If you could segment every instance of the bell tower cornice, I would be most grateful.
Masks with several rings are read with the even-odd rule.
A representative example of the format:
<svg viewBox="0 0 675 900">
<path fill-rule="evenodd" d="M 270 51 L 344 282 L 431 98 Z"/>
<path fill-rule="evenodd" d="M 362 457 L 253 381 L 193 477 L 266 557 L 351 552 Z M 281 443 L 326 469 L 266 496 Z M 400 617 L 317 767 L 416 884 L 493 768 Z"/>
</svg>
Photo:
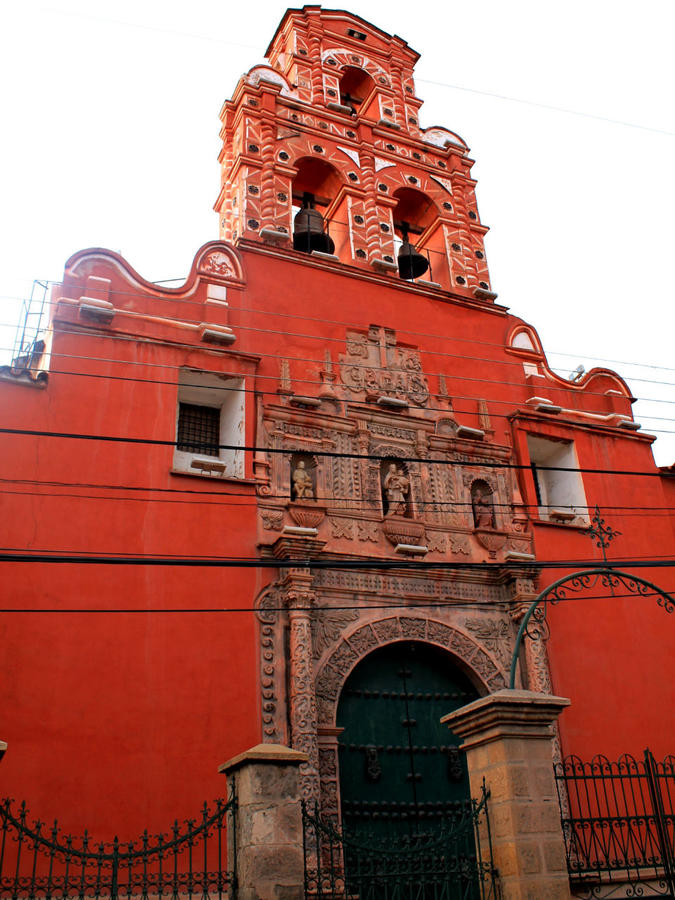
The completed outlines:
<svg viewBox="0 0 675 900">
<path fill-rule="evenodd" d="M 290 252 L 308 253 L 405 280 L 418 280 L 431 288 L 483 303 L 494 303 L 482 239 L 488 229 L 479 221 L 468 147 L 460 137 L 442 127 L 421 128 L 419 121 L 420 100 L 414 89 L 414 65 L 420 56 L 401 38 L 390 35 L 351 13 L 308 6 L 286 12 L 268 49 L 268 64 L 256 66 L 240 79 L 232 98 L 222 107 L 221 191 L 215 206 L 220 216 L 220 236 L 227 241 L 260 241 Z"/>
</svg>

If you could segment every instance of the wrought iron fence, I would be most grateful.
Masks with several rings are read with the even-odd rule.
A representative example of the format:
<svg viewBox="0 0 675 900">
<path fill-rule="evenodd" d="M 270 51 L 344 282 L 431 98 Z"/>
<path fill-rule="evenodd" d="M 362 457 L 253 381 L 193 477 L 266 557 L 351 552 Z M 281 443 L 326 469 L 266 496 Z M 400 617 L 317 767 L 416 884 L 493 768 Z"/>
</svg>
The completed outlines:
<svg viewBox="0 0 675 900">
<path fill-rule="evenodd" d="M 180 823 L 176 820 L 168 832 L 151 835 L 146 831 L 135 841 L 121 842 L 116 838 L 110 843 L 94 841 L 86 830 L 80 839 L 60 832 L 57 820 L 50 826 L 38 820 L 30 824 L 25 801 L 13 810 L 13 801 L 6 799 L 0 803 L 0 898 L 56 900 L 94 898 L 171 898 L 198 897 L 202 900 L 234 898 L 236 894 L 236 878 L 226 869 L 227 845 L 226 817 L 228 812 L 236 813 L 236 799 L 233 795 L 229 802 L 217 799 L 211 809 L 204 803 L 197 818 Z M 230 846 L 230 853 L 236 854 L 236 846 Z"/>
<path fill-rule="evenodd" d="M 425 829 L 422 821 L 416 833 L 381 836 L 360 834 L 351 837 L 332 824 L 321 819 L 317 807 L 311 813 L 303 802 L 305 874 L 305 897 L 335 900 L 499 900 L 497 873 L 493 865 L 488 812 L 488 793 L 483 785 L 481 799 L 472 801 L 440 827 Z"/>
<path fill-rule="evenodd" d="M 627 754 L 614 761 L 598 755 L 589 763 L 573 755 L 554 767 L 561 806 L 563 831 L 565 836 L 568 871 L 576 894 L 590 898 L 610 896 L 654 896 L 675 898 L 675 757 L 669 756 L 659 763 L 647 749 L 641 761 Z"/>
</svg>

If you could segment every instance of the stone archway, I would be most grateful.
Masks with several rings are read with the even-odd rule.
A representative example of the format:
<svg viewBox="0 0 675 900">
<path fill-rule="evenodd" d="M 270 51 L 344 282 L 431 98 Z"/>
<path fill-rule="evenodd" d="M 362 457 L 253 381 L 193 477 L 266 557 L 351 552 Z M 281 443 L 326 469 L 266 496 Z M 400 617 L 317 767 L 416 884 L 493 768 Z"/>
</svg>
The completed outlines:
<svg viewBox="0 0 675 900">
<path fill-rule="evenodd" d="M 344 634 L 324 658 L 315 679 L 321 808 L 324 815 L 337 820 L 339 812 L 337 707 L 340 695 L 347 678 L 357 665 L 376 648 L 408 639 L 423 642 L 450 652 L 458 666 L 472 682 L 481 696 L 503 688 L 506 682 L 504 669 L 500 662 L 494 658 L 471 636 L 460 629 L 431 618 L 417 616 L 395 615 L 362 622 Z"/>
</svg>

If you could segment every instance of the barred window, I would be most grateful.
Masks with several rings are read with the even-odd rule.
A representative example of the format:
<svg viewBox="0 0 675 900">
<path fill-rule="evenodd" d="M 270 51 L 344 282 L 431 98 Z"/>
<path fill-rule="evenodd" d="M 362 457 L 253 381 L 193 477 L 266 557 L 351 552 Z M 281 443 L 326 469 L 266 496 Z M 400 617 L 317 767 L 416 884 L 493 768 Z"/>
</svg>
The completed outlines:
<svg viewBox="0 0 675 900">
<path fill-rule="evenodd" d="M 220 409 L 212 407 L 180 402 L 179 407 L 177 442 L 177 450 L 190 453 L 195 453 L 217 457 L 219 456 L 220 418 Z"/>
</svg>

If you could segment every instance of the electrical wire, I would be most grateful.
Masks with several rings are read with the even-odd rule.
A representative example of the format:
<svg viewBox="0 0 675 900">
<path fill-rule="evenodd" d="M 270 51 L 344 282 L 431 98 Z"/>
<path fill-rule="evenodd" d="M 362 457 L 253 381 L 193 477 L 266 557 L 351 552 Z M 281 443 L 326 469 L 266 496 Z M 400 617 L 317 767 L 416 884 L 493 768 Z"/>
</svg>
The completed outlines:
<svg viewBox="0 0 675 900">
<path fill-rule="evenodd" d="M 668 136 L 675 136 L 675 132 L 631 122 L 579 111 L 553 105 L 477 89 L 447 83 L 428 79 L 416 78 L 416 82 L 423 83 L 501 100 L 525 105 L 574 116 L 603 122 L 620 126 Z"/>
<path fill-rule="evenodd" d="M 266 310 L 251 307 L 233 306 L 228 310 L 237 314 L 245 313 L 258 314 L 268 319 L 275 317 L 319 323 L 323 328 L 328 324 L 348 329 L 363 329 L 363 323 L 354 323 L 309 316 L 305 314 L 284 313 L 271 309 Z M 309 339 L 319 339 L 325 343 L 337 343 L 344 346 L 345 341 L 344 337 L 335 337 L 274 329 L 257 329 L 252 326 L 237 324 L 239 330 L 253 330 L 263 333 Z M 187 303 L 202 308 L 203 301 L 190 300 L 186 298 L 161 296 L 148 298 L 138 291 L 124 291 L 117 289 L 111 289 L 109 294 L 142 299 L 158 300 L 173 303 Z M 416 348 L 420 354 L 424 354 L 494 363 L 494 359 L 469 356 Z M 451 336 L 452 343 L 465 343 L 503 350 L 505 345 L 497 342 Z M 419 339 L 438 340 L 438 334 L 403 329 L 398 331 L 398 336 L 404 335 Z M 632 379 L 657 384 L 675 386 L 675 382 L 652 381 L 628 376 Z M 521 366 L 523 361 L 499 360 L 501 365 Z M 616 364 L 642 366 L 642 363 L 626 361 L 607 360 Z M 550 355 L 562 355 L 577 359 L 588 354 L 568 354 L 554 353 Z M 180 321 L 190 324 L 199 325 L 202 321 L 184 318 Z M 45 300 L 45 305 L 55 305 L 61 298 Z M 675 371 L 675 368 L 648 366 L 644 367 L 661 368 L 665 371 Z M 63 286 L 62 282 L 52 282 L 52 286 Z M 7 323 L 5 327 L 13 327 L 13 323 Z M 81 333 L 68 331 L 64 329 L 64 333 Z"/>
<path fill-rule="evenodd" d="M 58 353 L 51 351 L 50 356 L 54 359 L 71 359 L 129 366 L 142 366 L 146 368 L 159 368 L 180 371 L 186 369 L 184 365 L 161 363 L 147 363 L 143 361 L 105 357 L 90 357 L 73 354 Z M 222 360 L 224 350 L 211 347 L 196 347 L 192 344 L 144 338 L 140 342 L 144 345 L 151 344 L 179 349 L 199 350 L 206 353 L 217 354 Z M 322 366 L 326 366 L 326 360 L 319 360 L 312 357 L 294 357 L 268 353 L 256 352 L 255 356 L 280 361 L 309 363 Z M 433 376 L 450 380 L 455 379 L 462 382 L 475 382 L 481 384 L 494 384 L 494 378 L 477 378 L 463 374 L 426 372 L 425 377 Z M 112 333 L 92 336 L 96 339 L 104 337 L 121 342 L 139 344 L 137 337 Z M 378 371 L 388 371 L 386 367 L 361 363 L 348 362 L 349 368 Z M 675 400 L 646 397 L 635 397 L 631 399 L 654 403 L 674 404 Z M 294 377 L 296 383 L 312 386 L 325 386 L 323 381 Z M 465 361 L 488 362 L 500 366 L 502 361 L 458 356 L 457 358 Z M 256 379 L 278 382 L 279 375 L 256 373 Z M 513 410 L 513 399 L 490 399 L 491 404 L 507 405 Z M 453 395 L 453 399 L 477 401 L 486 397 L 463 395 Z M 589 397 L 597 397 L 605 399 L 605 393 L 592 391 L 584 389 L 584 396 Z M 522 382 L 512 382 L 500 379 L 499 385 L 523 388 Z M 567 385 L 551 385 L 553 390 L 567 390 Z M 79 335 L 79 331 L 64 331 L 60 333 Z M 467 413 L 474 416 L 476 411 L 472 410 Z M 217 388 L 225 392 L 227 387 Z M 81 374 L 93 377 L 92 373 Z M 659 382 L 665 386 L 671 383 Z M 97 377 L 110 377 L 106 374 Z M 223 374 L 208 372 L 204 374 Z M 314 339 L 321 340 L 318 335 Z M 441 353 L 436 355 L 449 355 Z"/>
<path fill-rule="evenodd" d="M 254 483 L 250 480 L 243 480 L 242 487 L 235 491 L 229 491 L 225 485 L 232 483 L 226 482 L 216 490 L 211 491 L 206 488 L 173 488 L 144 485 L 133 485 L 126 483 L 86 482 L 78 481 L 63 481 L 28 478 L 7 478 L 0 476 L 0 484 L 25 484 L 33 486 L 45 485 L 50 487 L 83 488 L 102 490 L 113 490 L 122 489 L 131 491 L 188 494 L 192 495 L 220 497 L 226 495 L 246 498 L 242 491 Z M 675 511 L 675 507 L 665 506 L 611 505 L 603 504 L 602 511 L 622 510 Z M 430 500 L 417 502 L 422 506 L 445 506 L 472 507 L 471 501 L 450 500 L 446 501 Z M 326 497 L 316 497 L 317 501 L 325 502 L 333 500 L 361 502 L 351 497 L 340 497 L 334 494 Z M 262 501 L 278 500 L 287 502 L 292 498 L 287 494 L 267 494 Z M 521 500 L 516 505 L 520 507 L 539 509 L 551 506 L 543 503 L 529 504 Z M 514 504 L 495 501 L 492 505 L 497 508 L 513 509 Z M 257 500 L 252 501 L 246 500 L 246 505 L 259 506 L 261 501 Z M 196 477 L 191 474 L 175 471 L 170 474 L 185 475 L 190 478 Z M 203 479 L 205 485 L 216 480 L 208 478 Z M 558 504 L 550 508 L 560 508 Z"/>
<path fill-rule="evenodd" d="M 117 375 L 49 368 L 48 377 L 59 376 L 78 377 L 132 383 L 174 387 L 180 389 L 182 382 L 157 378 L 142 378 L 129 375 Z M 225 384 L 219 385 L 200 385 L 203 390 L 222 395 L 231 392 L 249 394 L 262 397 L 268 396 L 278 400 L 278 391 L 265 390 L 261 388 L 230 387 Z M 452 414 L 475 416 L 477 411 L 473 409 L 458 407 L 454 401 L 484 399 L 465 396 L 459 396 L 455 394 L 453 398 Z M 675 418 L 667 416 L 644 415 L 640 417 L 643 422 L 675 422 Z M 105 360 L 94 357 L 74 357 L 69 354 L 55 354 L 68 359 L 74 358 L 92 361 L 112 362 L 122 365 L 124 360 Z M 499 413 L 493 410 L 490 411 L 490 418 L 510 420 L 512 413 Z M 257 374 L 255 380 L 269 380 L 278 382 L 278 376 Z M 322 382 L 318 382 L 305 379 L 294 379 L 300 383 L 315 386 L 324 386 Z M 513 409 L 512 401 L 502 400 L 490 400 L 492 404 L 508 405 Z M 645 399 L 644 402 L 652 402 L 675 403 L 675 401 L 654 399 Z M 649 430 L 661 433 L 675 433 L 665 429 L 653 429 Z M 164 368 L 159 363 L 157 367 Z"/>
<path fill-rule="evenodd" d="M 294 568 L 344 570 L 385 570 L 394 569 L 470 571 L 478 572 L 501 571 L 505 564 L 500 562 L 437 562 L 422 560 L 389 560 L 380 558 L 362 559 L 331 557 L 310 558 L 266 559 L 255 557 L 217 558 L 158 555 L 91 555 L 79 553 L 71 554 L 29 551 L 7 551 L 0 548 L 0 562 L 23 563 L 102 565 L 158 566 L 198 568 L 238 568 L 275 569 Z M 675 557 L 658 558 L 651 557 L 643 559 L 636 558 L 600 561 L 596 559 L 578 561 L 562 560 L 508 560 L 509 569 L 530 571 L 534 568 L 548 570 L 598 568 L 675 568 Z"/>
<path fill-rule="evenodd" d="M 246 313 L 262 315 L 266 318 L 296 319 L 308 322 L 314 322 L 322 326 L 333 325 L 347 329 L 363 329 L 363 323 L 358 323 L 312 316 L 302 313 L 281 312 L 273 309 L 262 309 L 245 306 L 233 306 L 228 309 L 236 313 Z M 192 300 L 186 297 L 161 295 L 149 297 L 138 290 L 134 291 L 111 288 L 108 294 L 137 299 L 150 299 L 173 304 L 182 303 L 203 309 L 203 300 Z M 488 341 L 476 338 L 463 338 L 453 334 L 451 339 L 453 343 L 465 343 L 504 350 L 503 342 Z M 406 328 L 398 331 L 398 336 L 404 335 L 419 339 L 438 340 L 439 335 L 429 332 L 414 331 Z M 661 369 L 665 371 L 675 371 L 675 367 L 656 366 L 651 364 L 622 360 L 599 360 L 619 365 L 629 365 Z M 483 360 L 479 357 L 469 357 L 417 348 L 421 354 L 430 353 L 442 356 L 454 356 L 460 359 L 473 359 L 492 362 L 492 359 Z M 269 329 L 258 329 L 264 333 L 279 334 L 313 338 L 317 335 L 306 335 L 299 332 L 285 332 Z M 587 358 L 588 354 L 574 354 L 555 351 L 549 351 L 548 355 L 563 356 L 575 359 L 582 357 Z M 335 338 L 328 336 L 320 335 L 321 340 L 344 344 L 344 337 Z M 520 361 L 502 360 L 503 365 L 521 365 Z M 61 298 L 44 300 L 45 305 L 55 305 Z M 62 287 L 64 282 L 48 280 L 52 287 Z M 186 324 L 201 324 L 201 320 L 182 319 Z M 656 381 L 652 383 L 670 385 L 675 383 Z M 14 327 L 14 323 L 6 323 L 6 327 Z M 237 326 L 244 328 L 248 326 Z"/>
<path fill-rule="evenodd" d="M 253 613 L 257 615 L 288 612 L 288 608 L 283 606 L 267 606 L 263 608 L 251 606 L 243 607 L 190 607 L 152 608 L 114 607 L 100 608 L 86 607 L 56 608 L 34 607 L 14 608 L 0 607 L 0 614 L 145 614 L 234 614 Z M 461 598 L 453 599 L 427 601 L 423 600 L 392 603 L 355 603 L 347 605 L 313 606 L 293 606 L 294 610 L 319 614 L 340 611 L 365 610 L 440 610 L 465 605 L 467 601 Z M 578 596 L 561 597 L 546 600 L 554 606 L 564 603 L 593 600 L 612 600 L 642 598 L 659 598 L 661 594 L 655 591 L 647 591 L 641 594 L 612 592 L 610 587 L 606 594 L 585 594 Z"/>
<path fill-rule="evenodd" d="M 93 357 L 52 351 L 49 356 L 54 359 L 73 359 L 85 361 L 95 361 L 123 365 L 138 365 L 150 367 L 182 370 L 185 366 L 159 363 L 152 364 L 141 361 L 129 360 L 107 357 Z M 422 355 L 427 354 L 455 359 L 465 362 L 489 363 L 498 367 L 516 366 L 520 371 L 523 360 L 513 361 L 506 359 L 502 360 L 432 351 L 418 351 Z M 255 356 L 280 361 L 309 363 L 322 366 L 326 366 L 326 359 L 322 360 L 311 357 L 294 357 L 256 351 Z M 486 379 L 467 376 L 450 372 L 424 372 L 425 377 L 443 377 L 447 380 L 474 381 L 485 383 Z M 55 370 L 49 368 L 48 373 L 102 378 L 115 376 L 75 371 Z M 387 367 L 349 361 L 349 368 L 379 371 L 387 371 Z M 675 387 L 675 383 L 651 379 L 631 378 L 631 380 L 661 386 Z M 673 404 L 675 400 L 637 396 L 632 399 L 640 401 Z M 293 381 L 312 386 L 323 386 L 322 382 L 305 377 L 299 378 L 295 376 Z M 120 381 L 124 378 L 141 382 L 163 384 L 176 383 L 152 379 L 134 379 L 129 376 L 116 376 Z M 107 337 L 126 342 L 139 340 L 131 336 L 107 333 Z M 256 379 L 278 381 L 278 375 L 256 373 Z M 59 335 L 82 335 L 83 331 L 60 328 Z M 603 392 L 596 392 L 583 388 L 585 397 L 606 397 Z M 554 390 L 564 390 L 575 383 L 567 381 L 567 385 L 551 385 Z M 296 335 L 305 339 L 324 340 L 320 335 Z M 168 343 L 160 340 L 143 338 L 143 343 L 156 343 L 161 345 Z M 500 380 L 499 384 L 522 387 L 522 382 L 511 382 Z M 480 398 L 454 395 L 453 399 L 475 400 Z M 263 331 L 276 335 L 292 336 L 292 333 L 280 333 L 265 329 Z M 513 402 L 506 400 L 492 400 L 491 402 L 504 404 Z M 172 347 L 194 346 L 171 342 Z M 205 349 L 212 352 L 223 352 L 211 347 Z M 11 348 L 5 347 L 0 349 L 9 352 Z M 340 339 L 327 339 L 343 343 Z M 214 389 L 229 390 L 226 387 Z M 95 334 L 94 339 L 101 337 Z M 555 369 L 550 370 L 555 373 Z"/>
<path fill-rule="evenodd" d="M 0 434 L 45 437 L 61 439 L 86 440 L 107 442 L 177 447 L 177 440 L 160 439 L 50 431 L 31 429 L 0 428 Z M 479 464 L 483 468 L 531 471 L 531 464 L 496 462 L 488 460 L 473 460 L 469 462 L 461 462 L 449 459 L 432 459 L 416 456 L 396 456 L 398 462 L 414 462 L 426 465 L 458 466 Z M 568 472 L 602 475 L 655 477 L 668 479 L 675 476 L 675 472 L 611 469 L 553 466 L 541 465 L 537 464 L 537 471 Z M 244 445 L 222 444 L 211 444 L 203 443 L 204 448 L 245 452 L 292 455 L 299 451 L 294 448 L 290 449 Z M 338 459 L 373 460 L 388 460 L 389 457 L 349 452 L 342 452 L 311 448 L 311 453 L 315 456 Z"/>
<path fill-rule="evenodd" d="M 103 490 L 120 490 L 152 493 L 158 491 L 193 494 L 188 500 L 169 497 L 108 496 L 97 494 L 18 490 L 14 491 L 0 486 L 0 494 L 7 496 L 20 496 L 59 499 L 76 499 L 136 503 L 165 503 L 169 504 L 215 506 L 236 509 L 258 510 L 261 504 L 256 500 L 248 499 L 247 495 L 240 492 L 184 491 L 180 489 L 135 487 L 126 485 L 89 485 L 88 487 Z M 675 511 L 675 507 L 615 507 L 603 505 L 601 514 L 613 513 L 613 519 L 627 520 L 636 518 L 654 520 L 663 519 L 668 521 Z M 334 508 L 337 514 L 367 510 L 372 512 L 373 504 L 372 500 L 343 497 L 323 497 L 319 495 L 314 498 L 318 503 L 337 502 L 350 504 Z M 416 506 L 423 512 L 435 512 L 472 511 L 471 502 L 437 501 L 417 501 Z M 559 504 L 528 504 L 524 502 L 517 504 L 518 508 L 530 513 L 542 510 L 566 510 Z M 264 502 L 288 502 L 291 498 L 287 495 L 265 495 Z M 493 503 L 495 511 L 506 510 L 510 512 L 514 509 L 512 504 Z M 222 496 L 236 497 L 240 500 L 201 499 L 205 494 L 207 498 Z M 0 482 L 20 484 L 27 480 L 0 478 Z M 570 527 L 580 531 L 587 530 L 588 524 L 577 524 Z M 51 484 L 37 481 L 33 484 Z"/>
<path fill-rule="evenodd" d="M 32 554 L 59 560 L 64 556 L 68 559 L 121 560 L 129 559 L 140 565 L 142 560 L 157 560 L 170 562 L 174 560 L 185 561 L 190 565 L 195 560 L 217 565 L 221 563 L 233 565 L 240 560 L 251 566 L 260 561 L 273 568 L 306 567 L 307 561 L 303 559 L 288 558 L 284 560 L 269 559 L 258 556 L 225 557 L 220 554 L 158 553 L 149 553 L 125 551 L 112 551 L 35 548 L 0 546 L 0 552 L 19 555 Z M 604 561 L 595 558 L 563 559 L 542 561 L 537 559 L 519 560 L 510 560 L 506 563 L 494 562 L 435 561 L 407 559 L 391 560 L 356 554 L 334 553 L 330 555 L 323 554 L 318 558 L 321 562 L 320 568 L 331 568 L 334 563 L 337 567 L 363 569 L 383 567 L 388 568 L 419 564 L 424 568 L 439 569 L 477 570 L 496 569 L 513 563 L 528 570 L 532 568 L 580 568 L 595 568 L 606 565 Z M 672 562 L 675 566 L 675 552 L 667 554 L 632 555 L 629 561 L 620 556 L 608 562 L 615 566 Z"/>
<path fill-rule="evenodd" d="M 498 100 L 517 103 L 577 117 L 605 122 L 623 127 L 646 131 L 667 136 L 675 136 L 675 132 L 663 129 L 567 108 L 503 94 L 444 82 L 416 77 L 414 82 L 428 84 L 450 90 L 465 92 Z M 171 34 L 178 37 L 211 42 L 240 49 L 250 49 L 266 60 L 263 48 L 225 40 L 212 35 L 206 35 L 190 32 L 185 32 L 155 25 L 148 25 L 78 12 L 58 10 L 49 10 L 49 12 L 70 15 L 111 24 L 154 32 Z"/>
</svg>

